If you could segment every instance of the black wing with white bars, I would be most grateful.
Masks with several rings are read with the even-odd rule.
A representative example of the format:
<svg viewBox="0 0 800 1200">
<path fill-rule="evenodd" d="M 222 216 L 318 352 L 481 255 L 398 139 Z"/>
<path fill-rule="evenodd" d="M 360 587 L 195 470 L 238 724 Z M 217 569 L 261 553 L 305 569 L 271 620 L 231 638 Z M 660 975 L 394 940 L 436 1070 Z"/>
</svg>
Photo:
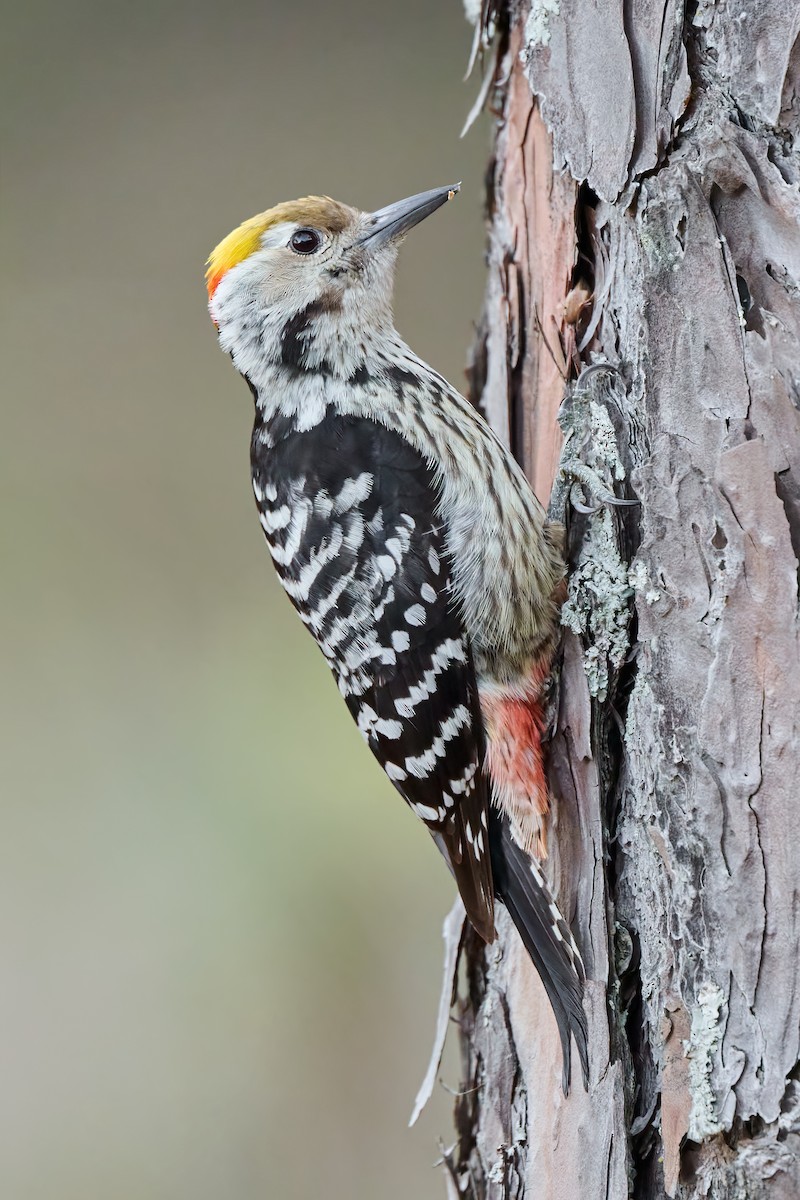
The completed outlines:
<svg viewBox="0 0 800 1200">
<path fill-rule="evenodd" d="M 283 587 L 322 650 L 359 729 L 395 786 L 428 827 L 449 862 L 472 923 L 486 941 L 494 940 L 493 893 L 489 848 L 487 783 L 482 771 L 483 731 L 470 648 L 451 592 L 451 578 L 433 471 L 405 439 L 375 421 L 330 413 L 312 429 L 277 428 L 277 417 L 267 430 L 257 422 L 252 444 L 253 485 L 261 522 Z"/>
</svg>

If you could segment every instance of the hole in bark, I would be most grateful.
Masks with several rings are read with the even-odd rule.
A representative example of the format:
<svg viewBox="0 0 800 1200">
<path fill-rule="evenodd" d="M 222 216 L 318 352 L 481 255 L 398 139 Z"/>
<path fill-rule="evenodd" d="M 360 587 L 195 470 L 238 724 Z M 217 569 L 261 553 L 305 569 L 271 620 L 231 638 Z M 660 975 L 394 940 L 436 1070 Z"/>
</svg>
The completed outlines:
<svg viewBox="0 0 800 1200">
<path fill-rule="evenodd" d="M 755 302 L 746 278 L 741 274 L 737 272 L 736 277 L 736 283 L 740 306 L 745 320 L 745 329 L 757 332 L 763 336 L 763 325 L 760 308 Z"/>
<path fill-rule="evenodd" d="M 676 237 L 681 247 L 681 249 L 685 251 L 686 241 L 686 234 L 687 224 L 686 213 L 682 214 L 677 223 L 675 230 Z"/>
<path fill-rule="evenodd" d="M 727 546 L 728 540 L 724 532 L 717 523 L 711 542 L 715 549 L 722 550 Z"/>
<path fill-rule="evenodd" d="M 729 1131 L 720 1135 L 724 1140 L 725 1144 L 734 1149 L 742 1142 L 754 1140 L 764 1133 L 767 1126 L 763 1118 L 756 1115 L 745 1120 L 735 1118 Z"/>
<path fill-rule="evenodd" d="M 580 342 L 591 319 L 597 281 L 595 254 L 595 212 L 599 198 L 585 182 L 578 190 L 575 212 L 576 260 L 571 276 L 567 299 L 572 301 L 574 310 L 572 314 L 565 310 L 565 322 L 567 326 L 567 343 L 564 347 L 567 359 L 577 375 L 579 368 L 577 346 Z"/>
<path fill-rule="evenodd" d="M 690 1186 L 696 1182 L 698 1169 L 703 1164 L 702 1151 L 703 1147 L 698 1143 L 687 1138 L 682 1145 L 680 1181 Z"/>
<path fill-rule="evenodd" d="M 745 315 L 748 313 L 753 303 L 750 291 L 746 280 L 741 274 L 737 273 L 736 280 L 740 304 Z"/>
</svg>

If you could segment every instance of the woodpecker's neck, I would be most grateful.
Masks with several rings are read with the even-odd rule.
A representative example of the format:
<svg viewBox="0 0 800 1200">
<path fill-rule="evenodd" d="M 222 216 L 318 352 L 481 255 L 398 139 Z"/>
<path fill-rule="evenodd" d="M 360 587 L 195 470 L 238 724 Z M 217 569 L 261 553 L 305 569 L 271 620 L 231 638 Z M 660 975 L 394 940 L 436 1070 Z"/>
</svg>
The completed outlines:
<svg viewBox="0 0 800 1200">
<path fill-rule="evenodd" d="M 375 405 L 376 390 L 392 395 L 402 376 L 422 385 L 428 376 L 444 388 L 448 385 L 430 368 L 419 361 L 394 328 L 388 295 L 381 303 L 372 290 L 368 307 L 352 288 L 338 290 L 330 289 L 288 315 L 279 308 L 258 310 L 252 296 L 248 301 L 239 291 L 224 307 L 220 306 L 220 341 L 253 391 L 261 423 L 266 427 L 275 416 L 291 418 L 294 429 L 312 429 L 323 417 L 328 406 L 365 414 Z"/>
<path fill-rule="evenodd" d="M 434 371 L 416 357 L 392 326 L 382 331 L 354 331 L 351 342 L 342 344 L 335 330 L 332 337 L 317 319 L 310 334 L 305 320 L 298 318 L 284 326 L 281 342 L 281 353 L 270 361 L 260 361 L 254 373 L 246 376 L 256 401 L 257 419 L 266 439 L 273 443 L 289 432 L 310 430 L 322 421 L 329 410 L 382 420 L 391 427 L 403 427 L 394 409 L 402 411 L 403 405 L 396 391 L 404 379 L 412 378 L 415 384 L 424 386 L 426 378 L 447 386 Z"/>
<path fill-rule="evenodd" d="M 224 278 L 215 296 L 213 314 L 218 325 L 221 348 L 230 353 L 235 365 L 259 393 L 266 393 L 274 383 L 276 370 L 284 372 L 284 381 L 294 373 L 310 383 L 313 375 L 346 383 L 371 373 L 379 361 L 403 344 L 394 329 L 391 305 L 391 272 L 385 281 L 360 272 L 347 278 L 331 277 L 323 288 L 307 296 L 266 305 L 256 287 L 231 286 Z"/>
</svg>

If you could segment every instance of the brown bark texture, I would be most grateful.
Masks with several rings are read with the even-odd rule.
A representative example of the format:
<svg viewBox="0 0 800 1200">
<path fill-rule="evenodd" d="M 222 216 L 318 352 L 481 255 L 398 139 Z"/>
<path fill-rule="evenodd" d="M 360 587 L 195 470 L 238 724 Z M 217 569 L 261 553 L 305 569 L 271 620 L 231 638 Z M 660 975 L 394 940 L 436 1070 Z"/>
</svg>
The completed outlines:
<svg viewBox="0 0 800 1200">
<path fill-rule="evenodd" d="M 558 1036 L 543 990 L 509 922 L 500 915 L 499 943 L 487 949 L 466 934 L 457 1002 L 466 1077 L 456 1110 L 457 1142 L 446 1158 L 449 1195 L 481 1200 L 588 1200 L 800 1197 L 800 953 L 798 546 L 800 542 L 800 157 L 794 142 L 800 119 L 800 6 L 786 0 L 532 0 L 485 0 L 472 8 L 496 125 L 488 184 L 489 246 L 486 302 L 471 371 L 473 397 L 524 464 L 540 497 L 568 527 L 570 585 L 549 755 L 554 809 L 547 869 L 587 961 L 592 1086 L 584 1093 L 576 1070 L 568 1099 L 561 1093 Z M 610 493 L 639 505 L 609 505 Z"/>
</svg>

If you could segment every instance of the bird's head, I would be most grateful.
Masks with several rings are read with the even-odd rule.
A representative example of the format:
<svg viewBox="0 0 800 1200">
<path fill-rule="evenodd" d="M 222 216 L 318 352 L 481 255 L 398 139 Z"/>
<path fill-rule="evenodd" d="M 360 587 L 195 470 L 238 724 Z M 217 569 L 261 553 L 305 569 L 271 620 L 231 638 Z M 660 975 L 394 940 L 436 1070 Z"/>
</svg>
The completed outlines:
<svg viewBox="0 0 800 1200">
<path fill-rule="evenodd" d="M 309 197 L 281 204 L 244 222 L 217 245 L 208 258 L 206 275 L 210 314 L 219 332 L 220 341 L 242 373 L 251 377 L 259 363 L 281 363 L 313 371 L 322 363 L 337 374 L 348 372 L 361 344 L 392 325 L 391 306 L 394 266 L 399 242 L 408 231 L 450 199 L 460 188 L 459 184 L 415 195 L 369 214 L 325 197 Z"/>
</svg>

